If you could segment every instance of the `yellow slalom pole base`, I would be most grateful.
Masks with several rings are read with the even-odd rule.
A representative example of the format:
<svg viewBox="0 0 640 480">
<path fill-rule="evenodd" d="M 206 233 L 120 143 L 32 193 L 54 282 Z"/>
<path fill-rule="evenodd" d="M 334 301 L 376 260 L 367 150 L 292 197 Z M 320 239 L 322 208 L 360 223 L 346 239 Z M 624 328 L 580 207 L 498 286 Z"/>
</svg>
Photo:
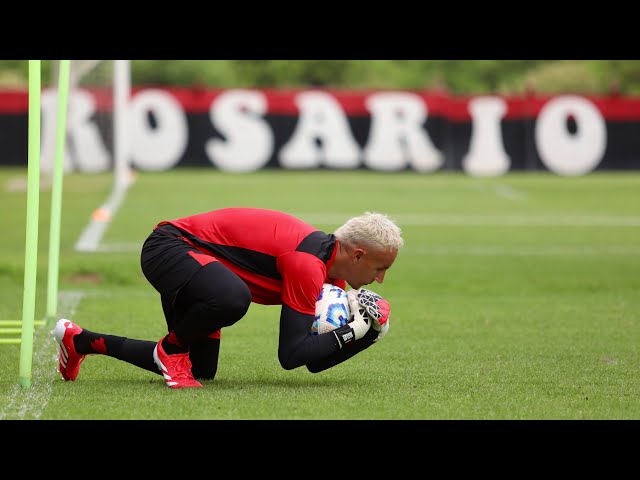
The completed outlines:
<svg viewBox="0 0 640 480">
<path fill-rule="evenodd" d="M 2 327 L 21 327 L 23 322 L 21 321 L 23 320 L 0 320 L 0 331 L 2 331 Z M 45 325 L 45 321 L 34 321 L 34 325 L 37 326 Z"/>
<path fill-rule="evenodd" d="M 4 335 L 17 335 L 21 334 L 22 330 L 22 320 L 0 320 L 0 340 L 0 345 L 21 344 L 21 338 L 17 337 L 3 338 L 1 336 Z M 47 323 L 44 321 L 34 321 L 34 325 L 39 326 L 43 326 Z"/>
<path fill-rule="evenodd" d="M 21 327 L 22 325 L 22 320 L 0 320 L 0 331 L 2 331 L 2 327 Z M 33 324 L 36 325 L 43 325 L 45 324 L 44 320 L 34 320 Z"/>
</svg>

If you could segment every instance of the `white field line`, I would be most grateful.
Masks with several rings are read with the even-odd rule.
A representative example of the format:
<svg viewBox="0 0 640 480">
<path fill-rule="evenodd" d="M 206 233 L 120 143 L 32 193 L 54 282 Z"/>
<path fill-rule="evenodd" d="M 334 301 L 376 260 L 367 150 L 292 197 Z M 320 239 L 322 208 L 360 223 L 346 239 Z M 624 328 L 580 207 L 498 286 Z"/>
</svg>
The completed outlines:
<svg viewBox="0 0 640 480">
<path fill-rule="evenodd" d="M 492 245 L 475 246 L 465 245 L 448 245 L 446 246 L 428 246 L 414 247 L 406 246 L 402 248 L 412 254 L 437 256 L 454 255 L 487 256 L 559 256 L 582 255 L 622 255 L 626 256 L 635 255 L 640 255 L 640 246 L 622 245 L 587 246 L 579 245 L 566 245 L 560 246 L 556 245 L 540 246 L 514 246 Z"/>
<path fill-rule="evenodd" d="M 390 217 L 394 219 L 401 227 L 406 226 L 518 226 L 530 227 L 535 226 L 553 227 L 560 226 L 583 227 L 603 226 L 620 227 L 635 227 L 640 226 L 640 216 L 604 215 L 585 214 L 567 215 L 542 215 L 538 214 L 508 215 L 460 214 L 397 214 L 389 213 Z M 297 216 L 311 223 L 340 225 L 348 218 L 348 214 L 328 213 L 293 213 Z"/>
<path fill-rule="evenodd" d="M 519 200 L 524 199 L 528 196 L 523 192 L 508 185 L 503 184 L 499 184 L 494 187 L 494 191 L 497 196 L 507 198 L 513 200 Z"/>
<path fill-rule="evenodd" d="M 509 200 L 526 200 L 528 196 L 524 191 L 515 188 L 509 185 L 500 183 L 493 185 L 487 185 L 483 184 L 473 183 L 471 189 L 482 192 L 489 192 L 494 194 L 499 197 L 508 199 Z"/>
<path fill-rule="evenodd" d="M 103 235 L 111 221 L 123 202 L 130 186 L 134 183 L 135 177 L 131 176 L 127 180 L 115 186 L 106 202 L 92 213 L 91 221 L 85 228 L 76 242 L 75 247 L 75 251 L 94 252 L 99 250 Z"/>
<path fill-rule="evenodd" d="M 543 256 L 566 255 L 640 255 L 640 246 L 624 245 L 591 246 L 577 245 L 522 246 L 486 245 L 481 246 L 465 245 L 427 246 L 418 247 L 406 246 L 402 250 L 421 255 L 470 255 L 475 256 L 508 255 L 521 256 L 538 255 Z M 137 252 L 142 244 L 115 244 L 111 245 L 102 245 L 97 252 Z"/>
<path fill-rule="evenodd" d="M 596 215 L 583 214 L 579 215 L 489 215 L 454 214 L 389 214 L 401 227 L 420 227 L 424 226 L 443 227 L 455 226 L 470 227 L 640 227 L 640 216 Z M 349 218 L 349 214 L 329 213 L 293 213 L 300 218 L 315 225 L 339 225 Z M 143 239 L 138 242 L 130 243 L 96 243 L 91 247 L 94 252 L 136 252 L 142 247 Z M 570 251 L 586 253 L 582 247 L 567 247 Z M 527 247 L 516 247 L 523 252 L 527 252 Z"/>
<path fill-rule="evenodd" d="M 57 361 L 58 345 L 51 334 L 52 326 L 46 324 L 37 327 L 34 331 L 31 385 L 27 388 L 21 386 L 16 382 L 9 395 L 7 404 L 0 412 L 0 420 L 7 419 L 21 420 L 23 419 L 38 420 L 46 407 L 52 392 L 52 383 L 56 377 L 59 377 Z M 59 295 L 60 318 L 74 318 L 77 307 L 85 294 L 80 291 L 62 291 Z"/>
</svg>

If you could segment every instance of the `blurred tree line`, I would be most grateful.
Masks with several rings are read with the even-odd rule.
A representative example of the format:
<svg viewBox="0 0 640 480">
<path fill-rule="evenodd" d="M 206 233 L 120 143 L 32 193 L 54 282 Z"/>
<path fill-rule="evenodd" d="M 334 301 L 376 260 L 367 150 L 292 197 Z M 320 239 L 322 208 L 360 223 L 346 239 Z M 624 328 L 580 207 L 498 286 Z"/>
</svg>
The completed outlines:
<svg viewBox="0 0 640 480">
<path fill-rule="evenodd" d="M 497 93 L 502 94 L 520 94 L 530 91 L 542 93 L 562 93 L 607 94 L 613 92 L 629 95 L 640 94 L 640 60 L 133 60 L 131 64 L 133 85 L 220 88 L 250 88 L 265 87 L 292 88 L 316 86 L 357 89 L 379 88 L 384 89 L 420 89 L 443 90 L 459 95 Z M 0 87 L 28 87 L 28 60 L 0 60 Z M 51 85 L 56 61 L 45 59 L 42 63 L 42 86 Z"/>
</svg>

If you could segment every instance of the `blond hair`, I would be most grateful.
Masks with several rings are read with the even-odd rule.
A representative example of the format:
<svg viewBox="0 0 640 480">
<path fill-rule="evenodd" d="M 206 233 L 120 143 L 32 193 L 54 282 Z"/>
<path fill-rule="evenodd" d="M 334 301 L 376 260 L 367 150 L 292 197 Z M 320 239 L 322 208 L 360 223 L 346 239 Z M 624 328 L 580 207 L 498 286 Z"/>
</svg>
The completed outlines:
<svg viewBox="0 0 640 480">
<path fill-rule="evenodd" d="M 339 241 L 355 245 L 363 243 L 384 248 L 392 248 L 397 249 L 404 245 L 404 241 L 401 235 L 402 231 L 391 218 L 384 214 L 373 212 L 366 212 L 362 215 L 351 218 L 333 232 Z"/>
</svg>

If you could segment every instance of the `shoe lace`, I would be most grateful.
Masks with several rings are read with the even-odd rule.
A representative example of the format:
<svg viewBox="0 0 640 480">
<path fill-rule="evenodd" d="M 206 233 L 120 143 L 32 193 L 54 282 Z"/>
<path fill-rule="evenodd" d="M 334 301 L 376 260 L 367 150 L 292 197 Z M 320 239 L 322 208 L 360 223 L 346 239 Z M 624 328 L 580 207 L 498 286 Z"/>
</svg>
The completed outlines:
<svg viewBox="0 0 640 480">
<path fill-rule="evenodd" d="M 189 357 L 189 353 L 185 353 L 183 354 L 175 354 L 170 356 L 174 358 L 173 366 L 175 374 L 178 378 L 185 379 L 194 380 L 194 378 L 191 371 L 192 367 L 192 363 Z"/>
</svg>

